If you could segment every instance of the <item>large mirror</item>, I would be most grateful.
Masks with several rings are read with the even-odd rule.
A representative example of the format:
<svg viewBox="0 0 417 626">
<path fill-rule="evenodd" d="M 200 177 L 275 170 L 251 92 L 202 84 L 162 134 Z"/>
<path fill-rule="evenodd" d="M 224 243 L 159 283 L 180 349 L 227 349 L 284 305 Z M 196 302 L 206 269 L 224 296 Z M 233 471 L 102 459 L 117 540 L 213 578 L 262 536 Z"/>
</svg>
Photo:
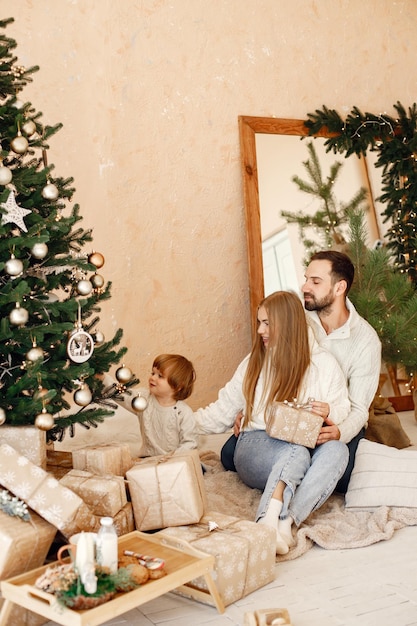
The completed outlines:
<svg viewBox="0 0 417 626">
<path fill-rule="evenodd" d="M 257 305 L 264 296 L 278 289 L 292 289 L 298 292 L 303 281 L 305 252 L 296 224 L 288 224 L 281 214 L 282 210 L 294 212 L 299 211 L 307 212 L 315 210 L 306 194 L 302 193 L 292 180 L 295 175 L 304 179 L 306 174 L 303 164 L 308 158 L 307 142 L 312 141 L 324 174 L 336 160 L 343 161 L 337 195 L 340 200 L 347 201 L 363 186 L 368 190 L 366 220 L 369 245 L 377 242 L 386 230 L 382 222 L 376 198 L 380 191 L 379 174 L 375 170 L 371 155 L 359 158 L 354 155 L 348 158 L 326 151 L 324 144 L 327 134 L 308 137 L 308 129 L 301 120 L 244 116 L 239 116 L 239 128 L 246 223 L 251 311 L 253 325 L 255 329 Z"/>
</svg>

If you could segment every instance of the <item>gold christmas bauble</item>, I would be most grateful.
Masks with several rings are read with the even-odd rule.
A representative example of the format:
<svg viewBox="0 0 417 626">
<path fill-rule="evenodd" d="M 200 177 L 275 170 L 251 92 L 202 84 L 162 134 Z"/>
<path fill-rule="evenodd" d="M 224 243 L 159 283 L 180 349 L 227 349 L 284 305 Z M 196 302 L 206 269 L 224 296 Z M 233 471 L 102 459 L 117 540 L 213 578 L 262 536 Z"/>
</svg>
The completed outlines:
<svg viewBox="0 0 417 626">
<path fill-rule="evenodd" d="M 33 395 L 33 400 L 35 401 L 42 400 L 44 404 L 46 404 L 50 401 L 47 399 L 45 399 L 46 394 L 47 396 L 48 390 L 44 388 L 40 385 Z"/>
<path fill-rule="evenodd" d="M 4 424 L 6 420 L 6 413 L 3 408 L 0 407 L 0 426 Z"/>
<path fill-rule="evenodd" d="M 4 166 L 0 166 L 0 185 L 6 185 L 10 183 L 12 179 L 12 172 L 8 167 Z"/>
<path fill-rule="evenodd" d="M 33 257 L 39 260 L 44 259 L 48 253 L 48 246 L 43 242 L 36 242 L 31 249 L 31 253 Z"/>
<path fill-rule="evenodd" d="M 93 287 L 92 283 L 88 280 L 84 279 L 78 282 L 76 287 L 77 291 L 79 294 L 84 296 L 88 295 L 92 292 L 93 288 Z"/>
<path fill-rule="evenodd" d="M 17 136 L 12 140 L 10 145 L 13 151 L 18 154 L 25 154 L 28 148 L 29 143 L 27 139 L 20 134 Z"/>
<path fill-rule="evenodd" d="M 131 404 L 132 408 L 136 411 L 142 411 L 146 408 L 148 404 L 147 399 L 143 396 L 139 394 L 137 396 L 133 398 Z"/>
<path fill-rule="evenodd" d="M 115 373 L 117 380 L 121 383 L 125 383 L 131 380 L 131 379 L 133 375 L 131 369 L 123 365 L 117 369 Z"/>
<path fill-rule="evenodd" d="M 48 200 L 55 200 L 57 199 L 59 195 L 59 191 L 55 184 L 51 184 L 53 183 L 48 183 L 42 190 L 42 197 Z"/>
<path fill-rule="evenodd" d="M 29 316 L 28 311 L 22 307 L 17 303 L 15 308 L 10 312 L 9 319 L 12 324 L 17 326 L 26 324 L 28 320 Z"/>
<path fill-rule="evenodd" d="M 41 413 L 36 416 L 35 420 L 35 424 L 38 429 L 45 431 L 50 430 L 54 425 L 54 419 L 52 415 L 45 410 L 47 409 L 43 409 Z"/>
<path fill-rule="evenodd" d="M 90 280 L 92 284 L 95 289 L 99 289 L 103 287 L 105 281 L 103 276 L 99 274 L 95 273 L 90 278 Z"/>
<path fill-rule="evenodd" d="M 101 253 L 97 252 L 93 252 L 93 253 L 89 255 L 88 259 L 89 263 L 93 264 L 94 265 L 99 269 L 103 266 L 105 261 L 104 257 Z"/>
</svg>

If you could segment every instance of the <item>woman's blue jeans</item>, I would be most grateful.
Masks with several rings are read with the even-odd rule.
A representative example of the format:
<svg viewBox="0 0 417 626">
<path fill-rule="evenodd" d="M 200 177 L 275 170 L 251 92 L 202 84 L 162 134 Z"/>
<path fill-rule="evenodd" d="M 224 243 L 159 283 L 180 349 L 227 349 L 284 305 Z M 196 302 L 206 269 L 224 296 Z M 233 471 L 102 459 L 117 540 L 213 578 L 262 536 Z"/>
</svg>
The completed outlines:
<svg viewBox="0 0 417 626">
<path fill-rule="evenodd" d="M 332 494 L 339 479 L 343 474 L 347 466 L 349 455 L 347 445 L 337 440 L 332 440 L 311 450 L 303 446 L 272 438 L 263 430 L 243 431 L 239 436 L 235 450 L 234 461 L 238 475 L 246 485 L 263 491 L 256 516 L 256 522 L 265 515 L 273 493 L 279 481 L 283 481 L 286 485 L 284 490 L 283 505 L 280 516 L 281 520 L 291 516 L 298 527 L 314 510 L 319 508 Z"/>
</svg>

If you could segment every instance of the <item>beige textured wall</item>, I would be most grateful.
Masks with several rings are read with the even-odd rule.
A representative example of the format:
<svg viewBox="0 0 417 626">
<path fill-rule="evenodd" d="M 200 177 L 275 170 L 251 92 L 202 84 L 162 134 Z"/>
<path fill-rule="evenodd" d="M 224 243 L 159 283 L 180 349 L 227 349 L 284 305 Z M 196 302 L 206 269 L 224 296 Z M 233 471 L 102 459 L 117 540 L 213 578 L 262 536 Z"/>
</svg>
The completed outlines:
<svg viewBox="0 0 417 626">
<path fill-rule="evenodd" d="M 121 326 L 129 352 L 126 361 L 145 382 L 154 355 L 162 351 L 179 351 L 194 361 L 199 378 L 191 403 L 195 407 L 212 400 L 250 346 L 246 249 L 237 119 L 239 114 L 302 118 L 324 104 L 343 113 L 355 105 L 365 111 L 394 113 L 392 106 L 398 99 L 407 107 L 416 100 L 417 60 L 414 37 L 417 31 L 417 3 L 413 0 L 189 0 L 1 0 L 2 18 L 14 17 L 16 22 L 5 31 L 18 41 L 17 54 L 21 65 L 41 65 L 25 95 L 43 115 L 43 123 L 63 122 L 64 128 L 51 142 L 49 157 L 59 175 L 74 177 L 85 226 L 94 229 L 94 247 L 107 257 L 102 273 L 113 282 L 113 298 L 104 306 L 101 327 L 107 336 Z"/>
</svg>

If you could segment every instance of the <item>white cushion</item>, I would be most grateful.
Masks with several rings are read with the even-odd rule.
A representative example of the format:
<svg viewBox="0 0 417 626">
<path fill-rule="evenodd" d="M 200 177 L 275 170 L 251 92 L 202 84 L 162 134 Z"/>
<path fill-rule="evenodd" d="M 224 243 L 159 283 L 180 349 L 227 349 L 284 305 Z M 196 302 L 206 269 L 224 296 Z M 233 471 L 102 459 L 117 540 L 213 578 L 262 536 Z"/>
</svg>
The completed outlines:
<svg viewBox="0 0 417 626">
<path fill-rule="evenodd" d="M 392 447 L 362 439 L 359 444 L 356 454 L 354 468 L 352 472 L 345 499 L 346 509 L 369 509 L 380 506 L 410 507 L 417 508 L 417 451 L 399 450 Z"/>
</svg>

